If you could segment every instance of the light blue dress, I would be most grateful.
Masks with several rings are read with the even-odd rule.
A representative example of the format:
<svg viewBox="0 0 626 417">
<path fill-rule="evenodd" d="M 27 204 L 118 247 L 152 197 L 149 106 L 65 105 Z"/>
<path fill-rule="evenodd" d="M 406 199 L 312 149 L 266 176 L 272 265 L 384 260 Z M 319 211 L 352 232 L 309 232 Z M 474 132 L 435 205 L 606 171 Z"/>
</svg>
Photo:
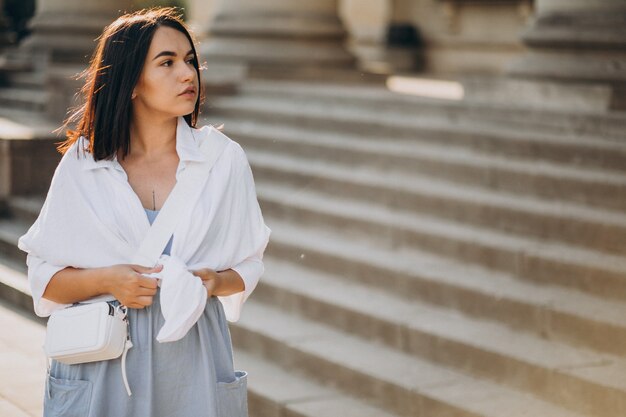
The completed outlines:
<svg viewBox="0 0 626 417">
<path fill-rule="evenodd" d="M 120 359 L 72 365 L 66 365 L 53 360 L 51 364 L 49 379 L 50 398 L 44 393 L 44 417 L 247 417 L 246 382 L 246 373 L 234 371 L 231 341 L 222 305 L 216 297 L 211 297 L 207 302 L 204 313 L 183 339 L 175 342 L 162 343 L 156 342 L 156 335 L 165 322 L 160 307 L 160 291 L 156 293 L 152 305 L 143 309 L 129 309 L 130 334 L 134 347 L 127 352 L 126 366 L 128 381 L 133 395 L 129 397 L 123 384 Z M 145 210 L 151 225 L 159 211 Z M 171 239 L 163 253 L 170 254 Z"/>
</svg>

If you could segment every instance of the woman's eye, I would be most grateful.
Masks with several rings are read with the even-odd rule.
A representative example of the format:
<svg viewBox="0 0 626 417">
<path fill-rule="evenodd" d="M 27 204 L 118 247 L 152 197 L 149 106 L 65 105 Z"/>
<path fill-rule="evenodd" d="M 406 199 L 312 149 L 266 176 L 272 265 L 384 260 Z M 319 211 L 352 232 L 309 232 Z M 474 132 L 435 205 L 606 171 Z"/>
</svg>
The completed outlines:
<svg viewBox="0 0 626 417">
<path fill-rule="evenodd" d="M 196 58 L 190 58 L 186 61 L 188 64 L 192 64 L 194 63 L 194 59 Z"/>
<path fill-rule="evenodd" d="M 172 62 L 171 60 L 168 60 L 161 63 L 162 66 L 166 66 L 166 67 L 170 66 Z"/>
</svg>

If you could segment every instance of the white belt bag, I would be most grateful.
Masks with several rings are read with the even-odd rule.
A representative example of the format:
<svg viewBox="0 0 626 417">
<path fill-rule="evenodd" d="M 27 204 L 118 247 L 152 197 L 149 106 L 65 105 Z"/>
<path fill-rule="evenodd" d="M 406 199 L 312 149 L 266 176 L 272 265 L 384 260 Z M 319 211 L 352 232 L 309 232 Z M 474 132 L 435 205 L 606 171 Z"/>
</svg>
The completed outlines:
<svg viewBox="0 0 626 417">
<path fill-rule="evenodd" d="M 128 323 L 125 306 L 114 306 L 106 302 L 99 302 L 89 304 L 83 304 L 54 312 L 49 319 L 44 347 L 47 355 L 65 364 L 83 363 L 116 358 L 123 354 L 128 338 Z"/>
<path fill-rule="evenodd" d="M 122 355 L 122 375 L 124 384 L 129 396 L 131 392 L 128 384 L 125 365 L 127 352 L 132 346 L 128 329 L 127 310 L 125 306 L 114 306 L 107 302 L 98 302 L 94 303 L 82 304 L 53 312 L 48 321 L 44 349 L 47 356 L 67 365 L 114 359 Z M 49 389 L 47 391 L 50 397 Z"/>
<path fill-rule="evenodd" d="M 127 351 L 133 346 L 130 337 L 127 308 L 121 305 L 115 306 L 105 301 L 75 305 L 52 313 L 48 321 L 44 349 L 47 357 L 65 364 L 75 364 L 114 359 L 122 356 L 122 376 L 129 397 L 131 392 L 126 376 L 125 361 Z M 212 167 L 229 140 L 211 127 L 211 134 L 199 143 L 199 147 L 208 158 L 202 162 L 190 163 L 169 196 L 141 244 L 133 260 L 134 264 L 155 265 L 173 233 L 180 218 L 185 217 L 195 204 L 207 180 Z"/>
</svg>

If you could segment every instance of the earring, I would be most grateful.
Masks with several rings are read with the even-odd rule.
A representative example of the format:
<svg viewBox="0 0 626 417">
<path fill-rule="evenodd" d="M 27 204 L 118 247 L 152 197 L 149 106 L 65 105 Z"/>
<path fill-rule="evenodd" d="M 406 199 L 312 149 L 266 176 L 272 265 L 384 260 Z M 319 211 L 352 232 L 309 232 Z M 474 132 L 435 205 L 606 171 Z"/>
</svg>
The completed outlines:
<svg viewBox="0 0 626 417">
<path fill-rule="evenodd" d="M 136 93 L 133 92 L 131 96 L 131 99 L 135 99 L 136 97 Z"/>
</svg>

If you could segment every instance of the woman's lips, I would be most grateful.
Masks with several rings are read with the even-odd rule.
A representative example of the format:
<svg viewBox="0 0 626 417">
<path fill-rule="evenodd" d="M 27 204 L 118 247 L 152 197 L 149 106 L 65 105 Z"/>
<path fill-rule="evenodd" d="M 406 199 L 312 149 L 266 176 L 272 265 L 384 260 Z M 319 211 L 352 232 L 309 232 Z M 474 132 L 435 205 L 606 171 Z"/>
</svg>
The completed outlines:
<svg viewBox="0 0 626 417">
<path fill-rule="evenodd" d="M 188 89 L 186 90 L 180 94 L 178 95 L 185 98 L 195 98 L 196 96 L 196 90 L 194 89 Z"/>
<path fill-rule="evenodd" d="M 194 95 L 194 97 L 196 93 L 196 89 L 193 87 L 189 87 L 186 89 L 181 93 L 178 95 Z"/>
</svg>

